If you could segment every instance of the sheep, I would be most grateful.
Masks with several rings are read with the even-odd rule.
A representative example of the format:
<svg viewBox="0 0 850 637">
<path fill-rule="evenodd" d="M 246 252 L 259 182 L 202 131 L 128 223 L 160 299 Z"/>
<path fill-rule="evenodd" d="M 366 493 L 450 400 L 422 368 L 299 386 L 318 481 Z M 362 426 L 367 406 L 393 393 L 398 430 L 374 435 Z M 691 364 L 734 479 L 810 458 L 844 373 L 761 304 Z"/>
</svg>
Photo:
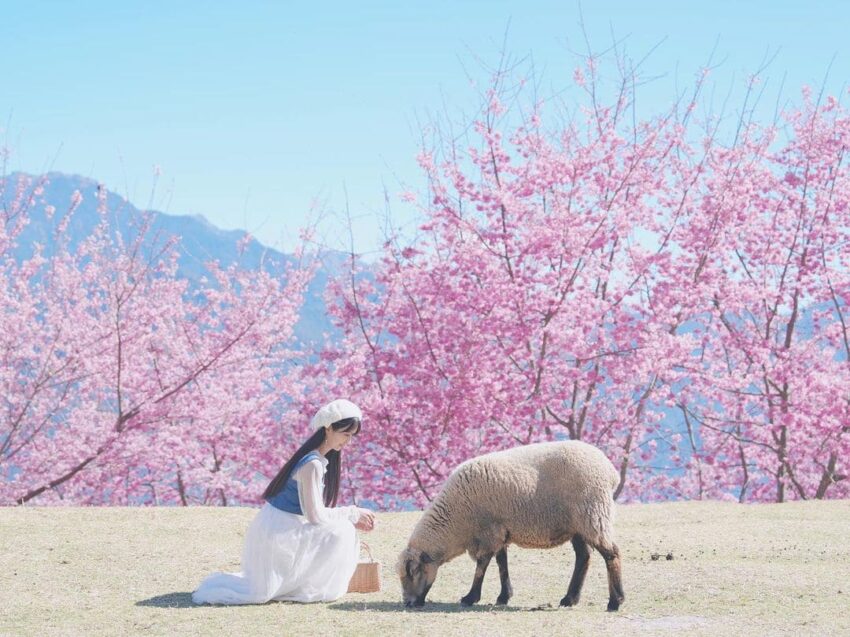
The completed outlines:
<svg viewBox="0 0 850 637">
<path fill-rule="evenodd" d="M 405 606 L 422 606 L 441 566 L 466 551 L 476 563 L 472 587 L 459 603 L 470 606 L 480 600 L 482 583 L 487 567 L 495 554 L 502 586 L 495 604 L 506 605 L 513 594 L 508 572 L 507 547 L 511 544 L 526 548 L 552 548 L 571 540 L 577 558 L 566 595 L 560 601 L 560 606 L 573 606 L 578 602 L 589 563 L 589 546 L 598 550 L 606 562 L 609 590 L 608 611 L 616 611 L 624 600 L 619 549 L 613 540 L 613 491 L 620 480 L 615 468 L 599 449 L 578 440 L 532 444 L 487 454 L 465 461 L 452 472 L 441 491 L 422 515 L 397 563 Z"/>
</svg>

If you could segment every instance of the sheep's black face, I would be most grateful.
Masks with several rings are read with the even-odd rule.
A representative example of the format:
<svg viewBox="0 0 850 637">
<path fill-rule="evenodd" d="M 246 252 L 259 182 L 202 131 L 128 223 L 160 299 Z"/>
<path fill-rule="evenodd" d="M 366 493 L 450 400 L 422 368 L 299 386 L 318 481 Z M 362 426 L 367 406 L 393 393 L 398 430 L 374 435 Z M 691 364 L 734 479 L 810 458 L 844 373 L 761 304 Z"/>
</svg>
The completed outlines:
<svg viewBox="0 0 850 637">
<path fill-rule="evenodd" d="M 424 604 L 425 598 L 436 577 L 438 564 L 426 553 L 408 547 L 400 556 L 397 566 L 397 570 L 401 581 L 404 605 L 408 607 L 420 607 Z"/>
</svg>

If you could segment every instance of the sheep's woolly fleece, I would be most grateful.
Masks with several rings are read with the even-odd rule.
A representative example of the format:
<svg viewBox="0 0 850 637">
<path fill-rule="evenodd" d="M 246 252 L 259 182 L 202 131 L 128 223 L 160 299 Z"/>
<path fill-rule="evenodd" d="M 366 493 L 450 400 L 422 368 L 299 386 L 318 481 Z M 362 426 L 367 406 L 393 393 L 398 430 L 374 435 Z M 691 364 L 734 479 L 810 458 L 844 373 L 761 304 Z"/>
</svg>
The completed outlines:
<svg viewBox="0 0 850 637">
<path fill-rule="evenodd" d="M 612 493 L 619 480 L 619 475 L 607 457 L 597 448 L 579 441 L 565 441 L 534 444 L 488 454 L 471 459 L 458 466 L 449 477 L 443 489 L 419 521 L 410 539 L 408 550 L 426 552 L 439 563 L 443 563 L 466 551 L 474 558 L 500 548 L 508 543 L 530 548 L 547 548 L 559 545 L 577 533 L 592 545 L 609 546 L 613 539 L 614 514 Z"/>
</svg>

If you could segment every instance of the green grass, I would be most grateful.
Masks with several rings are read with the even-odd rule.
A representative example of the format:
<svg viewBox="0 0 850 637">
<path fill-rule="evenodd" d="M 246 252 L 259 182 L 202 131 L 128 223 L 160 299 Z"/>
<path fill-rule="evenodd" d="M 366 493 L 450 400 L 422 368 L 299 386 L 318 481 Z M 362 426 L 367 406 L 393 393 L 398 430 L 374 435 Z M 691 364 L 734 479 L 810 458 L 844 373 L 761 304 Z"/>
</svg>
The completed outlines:
<svg viewBox="0 0 850 637">
<path fill-rule="evenodd" d="M 850 500 L 743 506 L 723 503 L 683 503 L 619 506 L 616 536 L 622 552 L 626 601 L 618 613 L 606 613 L 607 591 L 604 563 L 594 552 L 580 605 L 566 610 L 558 607 L 573 568 L 571 545 L 549 550 L 508 549 L 514 595 L 509 607 L 492 607 L 499 588 L 496 564 L 486 576 L 481 603 L 468 609 L 456 602 L 469 588 L 475 566 L 465 555 L 443 567 L 423 609 L 404 609 L 394 566 L 419 513 L 380 514 L 378 530 L 365 536 L 384 568 L 383 592 L 349 596 L 330 604 L 273 603 L 240 607 L 195 607 L 190 592 L 205 575 L 216 570 L 238 570 L 242 537 L 256 510 L 244 508 L 0 508 L 0 635 L 291 635 L 296 634 L 355 635 L 571 635 L 833 635 L 850 633 Z"/>
</svg>

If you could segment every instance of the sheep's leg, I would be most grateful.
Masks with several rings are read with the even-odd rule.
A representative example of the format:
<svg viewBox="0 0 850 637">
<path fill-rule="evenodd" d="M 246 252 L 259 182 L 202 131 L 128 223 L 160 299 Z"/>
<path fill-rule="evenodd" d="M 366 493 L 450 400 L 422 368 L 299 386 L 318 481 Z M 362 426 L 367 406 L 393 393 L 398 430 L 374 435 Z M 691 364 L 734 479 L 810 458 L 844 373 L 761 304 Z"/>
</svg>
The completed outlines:
<svg viewBox="0 0 850 637">
<path fill-rule="evenodd" d="M 560 606 L 574 606 L 580 599 L 581 591 L 589 566 L 590 553 L 586 542 L 579 534 L 572 537 L 572 544 L 575 552 L 576 558 L 574 569 L 569 585 L 567 594 L 560 601 Z"/>
<path fill-rule="evenodd" d="M 476 560 L 476 567 L 474 579 L 469 593 L 460 600 L 461 604 L 467 606 L 472 605 L 479 601 L 481 596 L 481 590 L 483 579 L 489 564 L 493 556 L 493 552 L 483 555 Z"/>
<path fill-rule="evenodd" d="M 609 588 L 609 600 L 607 608 L 608 611 L 616 611 L 624 600 L 624 593 L 621 578 L 621 566 L 619 549 L 616 544 L 611 542 L 610 547 L 597 546 L 605 561 L 607 569 Z"/>
<path fill-rule="evenodd" d="M 496 559 L 499 571 L 501 586 L 501 590 L 496 602 L 497 605 L 506 605 L 513 594 L 513 591 L 509 576 L 507 554 L 507 547 L 504 547 L 496 553 Z"/>
</svg>

